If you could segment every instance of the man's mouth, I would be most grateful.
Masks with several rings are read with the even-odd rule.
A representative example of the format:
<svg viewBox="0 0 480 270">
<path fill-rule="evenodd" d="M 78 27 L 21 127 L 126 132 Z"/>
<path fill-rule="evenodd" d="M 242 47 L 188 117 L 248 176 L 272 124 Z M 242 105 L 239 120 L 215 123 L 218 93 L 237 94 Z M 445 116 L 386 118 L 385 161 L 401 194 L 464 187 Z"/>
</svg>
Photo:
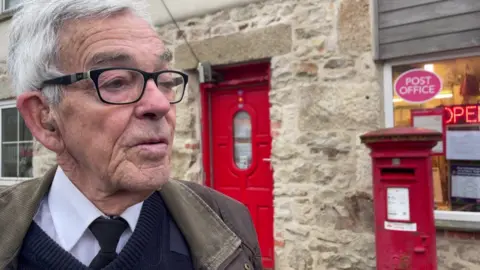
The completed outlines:
<svg viewBox="0 0 480 270">
<path fill-rule="evenodd" d="M 169 143 L 168 139 L 158 137 L 160 138 L 153 138 L 141 140 L 134 146 L 139 152 L 137 153 L 142 156 L 147 157 L 150 159 L 156 159 L 165 157 L 168 153 L 168 149 Z"/>
<path fill-rule="evenodd" d="M 159 139 L 157 140 L 151 140 L 145 141 L 140 143 L 139 145 L 146 145 L 163 144 L 168 144 L 167 140 Z"/>
<path fill-rule="evenodd" d="M 152 145 L 163 144 L 168 145 L 168 140 L 165 138 L 153 138 L 149 139 L 141 140 L 138 144 L 137 142 L 136 146 L 145 145 Z"/>
</svg>

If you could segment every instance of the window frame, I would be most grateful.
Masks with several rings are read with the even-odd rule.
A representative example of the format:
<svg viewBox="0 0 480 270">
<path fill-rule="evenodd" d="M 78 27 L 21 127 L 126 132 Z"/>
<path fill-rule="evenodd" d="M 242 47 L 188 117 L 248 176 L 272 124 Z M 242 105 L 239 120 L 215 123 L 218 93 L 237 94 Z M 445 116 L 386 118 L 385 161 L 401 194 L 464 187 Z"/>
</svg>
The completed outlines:
<svg viewBox="0 0 480 270">
<path fill-rule="evenodd" d="M 0 7 L 0 14 L 5 13 L 13 12 L 18 7 L 14 7 L 12 8 L 6 9 L 6 1 L 8 0 L 1 0 Z"/>
<path fill-rule="evenodd" d="M 472 50 L 467 50 L 460 52 L 451 52 L 441 53 L 429 56 L 411 57 L 398 60 L 388 61 L 383 63 L 383 86 L 384 119 L 385 127 L 388 128 L 394 127 L 394 123 L 393 84 L 392 79 L 394 66 L 437 61 L 462 58 L 475 57 L 480 57 L 480 52 Z M 444 211 L 446 210 L 434 210 L 435 223 L 437 228 L 445 229 L 466 230 L 480 230 L 480 212 Z"/>
<path fill-rule="evenodd" d="M 0 186 L 6 186 L 15 184 L 26 180 L 30 180 L 34 178 L 33 176 L 31 177 L 2 177 L 2 160 L 3 155 L 2 151 L 2 147 L 0 147 Z M 2 131 L 3 126 L 2 117 L 3 109 L 16 108 L 16 99 L 12 99 L 14 100 L 4 100 L 0 101 L 0 144 L 3 144 Z M 32 140 L 32 144 L 34 144 L 35 139 L 33 137 Z M 17 158 L 17 163 L 18 161 L 18 156 Z M 20 141 L 16 141 L 17 143 Z M 33 145 L 32 146 L 33 149 Z"/>
</svg>

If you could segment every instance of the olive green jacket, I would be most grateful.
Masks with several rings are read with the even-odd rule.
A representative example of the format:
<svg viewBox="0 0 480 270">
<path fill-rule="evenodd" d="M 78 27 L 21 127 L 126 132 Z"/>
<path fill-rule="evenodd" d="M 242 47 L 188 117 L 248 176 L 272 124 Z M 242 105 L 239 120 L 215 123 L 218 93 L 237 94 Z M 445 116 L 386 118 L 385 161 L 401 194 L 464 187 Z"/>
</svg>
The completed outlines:
<svg viewBox="0 0 480 270">
<path fill-rule="evenodd" d="M 159 191 L 173 217 L 183 234 L 189 246 L 195 269 L 200 270 L 222 270 L 263 269 L 261 265 L 261 257 L 256 233 L 248 210 L 243 204 L 213 190 L 198 184 L 183 181 L 171 180 Z M 42 199 L 47 193 L 51 185 L 57 167 L 48 171 L 45 176 L 2 189 L 0 193 L 0 270 L 17 269 L 17 257 L 25 235 L 32 221 Z"/>
</svg>

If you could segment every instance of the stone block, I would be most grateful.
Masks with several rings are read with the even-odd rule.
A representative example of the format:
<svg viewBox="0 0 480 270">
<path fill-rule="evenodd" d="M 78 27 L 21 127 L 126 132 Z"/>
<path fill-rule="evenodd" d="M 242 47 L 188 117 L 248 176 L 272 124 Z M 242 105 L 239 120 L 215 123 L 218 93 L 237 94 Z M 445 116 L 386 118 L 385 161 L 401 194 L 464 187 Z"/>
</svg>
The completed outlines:
<svg viewBox="0 0 480 270">
<path fill-rule="evenodd" d="M 317 163 L 313 171 L 312 180 L 314 183 L 326 185 L 332 184 L 333 180 L 337 178 L 338 170 L 336 165 L 326 162 L 317 162 Z"/>
<path fill-rule="evenodd" d="M 288 255 L 289 265 L 291 268 L 298 270 L 313 270 L 313 265 L 314 261 L 312 256 L 310 252 L 306 249 L 302 248 L 296 248 Z"/>
<path fill-rule="evenodd" d="M 239 22 L 251 19 L 256 17 L 257 13 L 257 6 L 252 4 L 234 9 L 231 10 L 230 15 L 231 20 L 235 22 Z"/>
<path fill-rule="evenodd" d="M 329 59 L 328 59 L 324 66 L 325 69 L 336 69 L 350 67 L 353 65 L 353 61 L 350 59 L 343 57 L 333 57 Z"/>
<path fill-rule="evenodd" d="M 322 152 L 331 159 L 333 155 L 344 154 L 349 154 L 352 150 L 354 146 L 353 143 L 353 139 L 350 132 L 330 131 L 325 131 L 319 130 L 317 131 L 305 132 L 300 135 L 297 140 L 298 144 L 306 145 L 309 150 L 309 153 L 314 155 Z"/>
<path fill-rule="evenodd" d="M 370 19 L 371 18 L 370 11 L 370 0 L 343 0 L 341 2 L 338 17 L 338 44 L 341 51 L 345 53 L 353 53 L 353 54 L 371 51 L 372 35 Z"/>
<path fill-rule="evenodd" d="M 473 243 L 459 243 L 458 247 L 457 248 L 457 253 L 459 256 L 459 258 L 463 260 L 471 263 L 476 265 L 480 265 L 480 259 L 476 251 L 476 247 L 477 245 Z"/>
<path fill-rule="evenodd" d="M 296 97 L 295 92 L 288 88 L 284 88 L 282 89 L 271 89 L 269 93 L 269 98 L 272 105 L 270 110 L 271 118 L 277 120 L 281 120 L 282 118 L 282 112 L 277 112 L 277 110 L 282 110 L 282 105 L 290 103 L 291 101 L 296 99 Z M 284 76 L 291 76 L 291 72 L 289 74 Z M 285 80 L 288 81 L 288 79 Z"/>
<path fill-rule="evenodd" d="M 188 133 L 192 134 L 195 129 L 195 121 L 194 114 L 198 113 L 196 106 L 187 106 L 189 105 L 183 103 L 179 103 L 177 106 L 176 111 L 176 133 Z"/>
<path fill-rule="evenodd" d="M 363 192 L 356 192 L 355 194 L 348 196 L 342 200 L 340 204 L 346 211 L 348 215 L 340 217 L 335 225 L 335 229 L 340 230 L 349 230 L 355 232 L 365 232 L 374 233 L 374 222 L 373 199 L 371 194 Z"/>
<path fill-rule="evenodd" d="M 306 40 L 302 42 L 296 42 L 294 46 L 294 52 L 295 56 L 301 59 L 318 59 L 323 57 L 324 55 L 326 42 L 328 37 L 324 36 L 320 35 L 321 36 L 316 36 L 308 40 Z"/>
<path fill-rule="evenodd" d="M 352 186 L 357 190 L 366 191 L 371 193 L 373 189 L 372 168 L 372 162 L 371 158 L 369 154 L 371 151 L 364 146 L 360 146 L 355 151 L 356 160 L 355 169 L 356 167 L 355 176 L 355 181 Z M 356 133 L 359 134 L 361 133 Z"/>
<path fill-rule="evenodd" d="M 297 25 L 308 26 L 318 24 L 320 19 L 331 19 L 331 15 L 329 13 L 329 4 L 325 3 L 321 3 L 316 6 L 316 7 L 304 9 L 299 9 L 296 13 L 295 11 L 294 15 L 292 19 L 296 22 Z"/>
<path fill-rule="evenodd" d="M 299 119 L 299 127 L 300 131 L 309 131 L 322 130 L 334 128 L 351 129 L 364 129 L 369 127 L 376 128 L 380 118 L 380 92 L 377 84 L 369 82 L 356 83 L 348 82 L 343 83 L 321 83 L 304 87 L 300 91 L 301 101 Z"/>
<path fill-rule="evenodd" d="M 378 81 L 381 74 L 380 71 L 381 67 L 380 65 L 376 65 L 373 60 L 373 54 L 370 52 L 365 52 L 358 57 L 355 62 L 355 69 L 357 73 L 357 77 L 358 76 L 365 79 L 366 80 L 374 81 Z"/>
<path fill-rule="evenodd" d="M 212 36 L 217 36 L 228 35 L 237 32 L 237 28 L 234 24 L 230 23 L 226 23 L 228 24 L 220 25 L 212 29 Z"/>
<path fill-rule="evenodd" d="M 187 40 L 190 41 L 195 41 L 202 40 L 206 38 L 209 38 L 211 34 L 213 35 L 210 30 L 212 30 L 209 28 L 191 28 L 193 29 L 189 29 L 187 33 Z"/>
<path fill-rule="evenodd" d="M 303 153 L 306 153 L 306 148 L 305 147 L 301 147 L 290 143 L 283 138 L 279 139 L 275 139 L 272 144 L 272 156 L 274 159 L 285 160 L 290 160 L 292 159 L 301 157 Z M 275 165 L 274 168 L 276 167 Z"/>
<path fill-rule="evenodd" d="M 295 5 L 293 4 L 288 4 L 286 5 L 281 7 L 278 12 L 279 16 L 283 17 L 290 16 L 292 15 L 295 8 Z"/>
<path fill-rule="evenodd" d="M 307 239 L 310 233 L 309 227 L 307 226 L 303 226 L 294 222 L 292 222 L 288 224 L 285 229 L 289 234 L 294 236 L 294 238 L 297 238 L 298 237 L 305 240 Z"/>
<path fill-rule="evenodd" d="M 207 26 L 211 27 L 216 25 L 220 25 L 224 23 L 225 22 L 227 22 L 231 20 L 230 12 L 226 10 L 222 10 L 215 13 L 207 18 Z"/>
<path fill-rule="evenodd" d="M 275 203 L 281 201 L 280 198 L 302 197 L 307 196 L 312 189 L 312 186 L 303 184 L 299 185 L 293 183 L 289 185 L 284 185 L 283 183 L 281 184 L 276 184 L 274 190 Z M 277 202 L 277 197 L 279 200 Z"/>
<path fill-rule="evenodd" d="M 328 25 L 320 25 L 322 26 L 312 27 L 308 27 L 295 29 L 295 37 L 298 43 L 304 40 L 308 40 L 317 37 L 327 35 L 331 32 L 332 28 L 332 26 Z"/>
<path fill-rule="evenodd" d="M 225 36 L 221 36 L 197 42 L 192 42 L 191 45 L 199 59 L 207 60 L 213 65 L 227 64 L 267 58 L 288 53 L 292 50 L 291 26 L 286 24 L 280 24 L 274 26 Z M 178 46 L 175 50 L 175 67 L 181 69 L 192 69 L 197 67 L 197 61 L 191 54 L 190 50 L 186 44 Z"/>
<path fill-rule="evenodd" d="M 309 61 L 303 61 L 299 63 L 296 63 L 294 66 L 295 75 L 301 77 L 316 77 L 319 69 L 317 64 Z"/>
</svg>

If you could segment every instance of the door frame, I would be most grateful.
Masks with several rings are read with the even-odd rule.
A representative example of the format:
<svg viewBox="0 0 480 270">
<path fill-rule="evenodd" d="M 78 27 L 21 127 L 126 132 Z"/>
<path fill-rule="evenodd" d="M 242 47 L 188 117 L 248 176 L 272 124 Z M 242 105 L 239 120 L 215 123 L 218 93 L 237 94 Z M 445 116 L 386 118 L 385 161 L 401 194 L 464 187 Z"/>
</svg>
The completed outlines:
<svg viewBox="0 0 480 270">
<path fill-rule="evenodd" d="M 214 83 L 200 83 L 201 120 L 201 141 L 202 155 L 203 173 L 204 171 L 203 181 L 206 186 L 213 188 L 212 173 L 213 160 L 211 148 L 212 147 L 211 140 L 211 120 L 210 95 L 212 91 L 220 91 L 219 88 L 231 88 L 240 86 L 263 85 L 267 84 L 270 89 L 271 73 L 270 60 L 225 66 L 214 67 L 215 71 L 221 74 L 224 79 L 222 82 Z"/>
</svg>

